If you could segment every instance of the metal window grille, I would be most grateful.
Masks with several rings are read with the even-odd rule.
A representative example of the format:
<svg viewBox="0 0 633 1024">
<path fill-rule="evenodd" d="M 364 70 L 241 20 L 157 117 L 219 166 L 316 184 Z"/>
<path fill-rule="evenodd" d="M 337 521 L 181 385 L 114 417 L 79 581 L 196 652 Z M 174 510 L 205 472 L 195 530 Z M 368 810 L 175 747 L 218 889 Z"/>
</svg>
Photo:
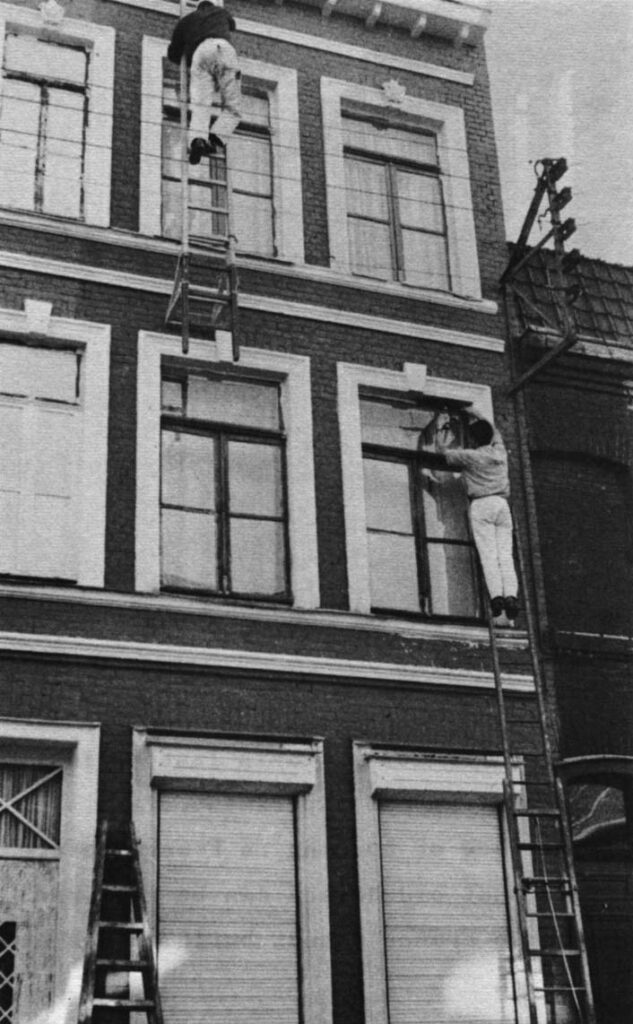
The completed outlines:
<svg viewBox="0 0 633 1024">
<path fill-rule="evenodd" d="M 14 1019 L 16 979 L 17 925 L 16 921 L 2 921 L 0 925 L 0 1024 L 13 1024 Z"/>
</svg>

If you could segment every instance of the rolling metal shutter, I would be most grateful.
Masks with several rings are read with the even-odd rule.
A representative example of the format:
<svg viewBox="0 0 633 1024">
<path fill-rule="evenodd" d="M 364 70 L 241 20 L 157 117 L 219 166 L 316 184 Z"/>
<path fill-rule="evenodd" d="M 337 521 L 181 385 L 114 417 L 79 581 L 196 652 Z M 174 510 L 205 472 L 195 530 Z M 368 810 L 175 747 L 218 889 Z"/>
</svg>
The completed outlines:
<svg viewBox="0 0 633 1024">
<path fill-rule="evenodd" d="M 159 979 L 166 1024 L 257 1024 L 299 1024 L 299 991 L 294 809 L 292 798 L 208 793 L 167 792 L 160 795 L 159 934 Z"/>
<path fill-rule="evenodd" d="M 500 825 L 497 807 L 484 805 L 426 804 L 384 801 L 380 805 L 380 821 L 386 956 L 390 1024 L 501 1024 L 515 1022 L 508 919 Z"/>
</svg>

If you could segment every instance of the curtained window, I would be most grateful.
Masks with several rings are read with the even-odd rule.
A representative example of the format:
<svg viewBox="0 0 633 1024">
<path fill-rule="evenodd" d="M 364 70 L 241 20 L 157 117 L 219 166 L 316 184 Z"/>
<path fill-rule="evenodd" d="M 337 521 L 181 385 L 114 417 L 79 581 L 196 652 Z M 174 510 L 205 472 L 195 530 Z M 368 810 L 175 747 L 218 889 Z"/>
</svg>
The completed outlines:
<svg viewBox="0 0 633 1024">
<path fill-rule="evenodd" d="M 55 850 L 60 846 L 62 767 L 5 763 L 0 765 L 0 848 Z"/>
</svg>

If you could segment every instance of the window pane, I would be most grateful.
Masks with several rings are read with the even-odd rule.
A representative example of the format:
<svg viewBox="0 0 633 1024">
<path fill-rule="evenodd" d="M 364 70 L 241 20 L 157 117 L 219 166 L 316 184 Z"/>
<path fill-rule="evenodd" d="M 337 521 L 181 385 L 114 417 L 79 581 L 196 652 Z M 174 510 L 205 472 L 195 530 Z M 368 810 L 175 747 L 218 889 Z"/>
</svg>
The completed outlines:
<svg viewBox="0 0 633 1024">
<path fill-rule="evenodd" d="M 344 116 L 342 121 L 343 143 L 350 148 L 361 149 L 387 156 L 433 165 L 437 164 L 437 153 L 435 136 L 392 126 L 385 120 L 381 125 Z"/>
<path fill-rule="evenodd" d="M 397 187 L 398 193 L 400 222 L 404 227 L 419 228 L 439 233 L 444 233 L 444 218 L 442 196 L 439 180 L 431 176 L 401 170 L 397 171 Z"/>
<path fill-rule="evenodd" d="M 241 135 L 237 133 L 232 140 L 230 153 L 231 163 L 232 186 L 234 190 L 253 194 L 270 196 L 272 192 L 271 181 L 271 171 L 270 140 L 267 136 Z"/>
<path fill-rule="evenodd" d="M 230 528 L 231 556 L 231 582 L 233 593 L 279 594 L 285 592 L 285 545 L 283 524 L 277 522 L 239 519 L 232 519 Z"/>
<path fill-rule="evenodd" d="M 393 271 L 389 226 L 374 222 L 348 218 L 348 233 L 350 253 L 350 262 L 353 271 L 360 275 L 385 280 L 391 279 Z"/>
<path fill-rule="evenodd" d="M 162 226 L 162 232 L 165 237 L 180 239 L 182 233 L 181 226 L 182 222 L 180 200 L 180 182 L 163 181 Z"/>
<path fill-rule="evenodd" d="M 454 474 L 424 470 L 422 478 L 422 487 L 425 527 L 426 535 L 432 538 L 462 540 L 468 542 L 470 538 L 468 519 L 468 502 L 463 484 Z"/>
<path fill-rule="evenodd" d="M 8 803 L 22 817 L 21 821 L 7 808 L 0 809 L 0 846 L 27 849 L 54 849 L 60 843 L 62 770 L 54 766 L 11 764 L 0 764 L 0 800 Z"/>
<path fill-rule="evenodd" d="M 192 376 L 189 379 L 187 413 L 189 417 L 241 425 L 272 429 L 279 429 L 279 407 L 277 386 L 268 386 L 224 379 L 221 380 Z"/>
<path fill-rule="evenodd" d="M 281 516 L 283 506 L 283 497 L 280 449 L 275 446 L 252 443 L 230 442 L 228 446 L 229 472 L 229 506 L 232 514 L 241 513 L 257 516 Z"/>
<path fill-rule="evenodd" d="M 377 529 L 408 534 L 412 534 L 412 521 L 409 474 L 408 465 L 401 463 L 367 458 L 363 461 L 367 525 L 368 529 Z"/>
<path fill-rule="evenodd" d="M 241 194 L 236 199 L 233 216 L 233 224 L 239 250 L 264 255 L 272 255 L 274 251 L 273 224 L 272 201 L 266 198 L 248 196 Z"/>
<path fill-rule="evenodd" d="M 163 123 L 162 138 L 162 174 L 167 177 L 180 180 L 181 176 L 181 134 L 179 122 L 168 121 Z"/>
<path fill-rule="evenodd" d="M 77 357 L 75 353 L 51 349 L 35 349 L 27 346 L 0 343 L 0 391 L 6 394 L 37 397 L 69 402 L 76 400 Z"/>
<path fill-rule="evenodd" d="M 81 198 L 84 116 L 84 95 L 50 89 L 47 116 L 43 208 L 45 212 L 62 216 L 79 217 L 81 212 Z"/>
<path fill-rule="evenodd" d="M 269 100 L 267 95 L 256 94 L 248 92 L 243 86 L 242 93 L 242 123 L 256 124 L 263 127 L 268 126 L 269 118 Z"/>
<path fill-rule="evenodd" d="M 568 786 L 568 798 L 573 839 L 575 843 L 582 843 L 586 845 L 607 843 L 621 838 L 625 832 L 627 817 L 623 789 L 601 782 L 574 782 Z"/>
<path fill-rule="evenodd" d="M 0 117 L 0 204 L 7 206 L 32 209 L 35 201 L 35 170 L 40 111 L 40 88 L 29 83 L 4 80 Z"/>
<path fill-rule="evenodd" d="M 384 221 L 388 221 L 387 187 L 386 170 L 384 165 L 346 157 L 345 162 L 348 213 Z"/>
<path fill-rule="evenodd" d="M 161 512 L 161 580 L 163 585 L 210 590 L 217 590 L 217 530 L 215 515 L 197 513 L 163 508 Z"/>
<path fill-rule="evenodd" d="M 362 442 L 403 449 L 418 450 L 428 448 L 434 451 L 436 409 L 425 409 L 418 406 L 365 399 L 361 399 L 360 404 Z"/>
<path fill-rule="evenodd" d="M 56 407 L 40 407 L 35 410 L 35 423 L 30 456 L 34 464 L 34 482 L 32 500 L 32 522 L 27 544 L 23 542 L 23 558 L 22 571 L 38 576 L 50 576 L 68 579 L 75 578 L 77 570 L 76 559 L 77 536 L 75 526 L 73 499 L 78 420 L 73 410 Z"/>
<path fill-rule="evenodd" d="M 430 595 L 428 612 L 435 615 L 476 618 L 480 612 L 479 605 L 474 550 L 468 546 L 443 544 L 430 542 L 427 546 L 427 553 L 430 590 Z"/>
<path fill-rule="evenodd" d="M 370 581 L 371 603 L 373 607 L 416 612 L 420 611 L 414 538 L 388 534 L 369 533 L 368 538 L 370 569 Z"/>
<path fill-rule="evenodd" d="M 406 282 L 417 286 L 443 290 L 448 290 L 449 284 L 446 244 L 443 236 L 425 234 L 419 231 L 403 230 L 402 236 Z"/>
<path fill-rule="evenodd" d="M 5 65 L 8 70 L 25 72 L 32 75 L 38 74 L 46 78 L 53 78 L 81 85 L 85 84 L 87 55 L 85 50 L 43 41 L 29 35 L 8 35 L 6 39 Z"/>
<path fill-rule="evenodd" d="M 163 503 L 194 509 L 215 510 L 215 439 L 200 435 L 164 430 L 162 434 L 162 469 L 161 486 Z"/>
</svg>

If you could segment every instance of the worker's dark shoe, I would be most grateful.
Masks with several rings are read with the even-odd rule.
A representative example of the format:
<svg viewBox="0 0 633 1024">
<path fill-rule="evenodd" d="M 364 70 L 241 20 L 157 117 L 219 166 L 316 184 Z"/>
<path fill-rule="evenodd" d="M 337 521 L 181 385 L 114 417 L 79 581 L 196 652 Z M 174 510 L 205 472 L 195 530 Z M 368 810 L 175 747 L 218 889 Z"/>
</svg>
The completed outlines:
<svg viewBox="0 0 633 1024">
<path fill-rule="evenodd" d="M 223 156 L 225 153 L 225 145 L 220 138 L 210 132 L 209 137 L 208 148 L 211 155 L 216 156 Z"/>
<path fill-rule="evenodd" d="M 512 620 L 516 619 L 519 613 L 519 608 L 517 598 L 513 596 L 509 596 L 504 599 L 504 610 L 507 618 L 512 621 Z"/>
<path fill-rule="evenodd" d="M 196 137 L 191 142 L 189 153 L 189 162 L 191 165 L 195 165 L 199 164 L 203 156 L 209 155 L 210 150 L 209 146 L 204 138 Z"/>
<path fill-rule="evenodd" d="M 501 596 L 492 597 L 490 602 L 492 615 L 495 619 L 496 618 L 501 615 L 504 610 L 504 598 Z"/>
</svg>

